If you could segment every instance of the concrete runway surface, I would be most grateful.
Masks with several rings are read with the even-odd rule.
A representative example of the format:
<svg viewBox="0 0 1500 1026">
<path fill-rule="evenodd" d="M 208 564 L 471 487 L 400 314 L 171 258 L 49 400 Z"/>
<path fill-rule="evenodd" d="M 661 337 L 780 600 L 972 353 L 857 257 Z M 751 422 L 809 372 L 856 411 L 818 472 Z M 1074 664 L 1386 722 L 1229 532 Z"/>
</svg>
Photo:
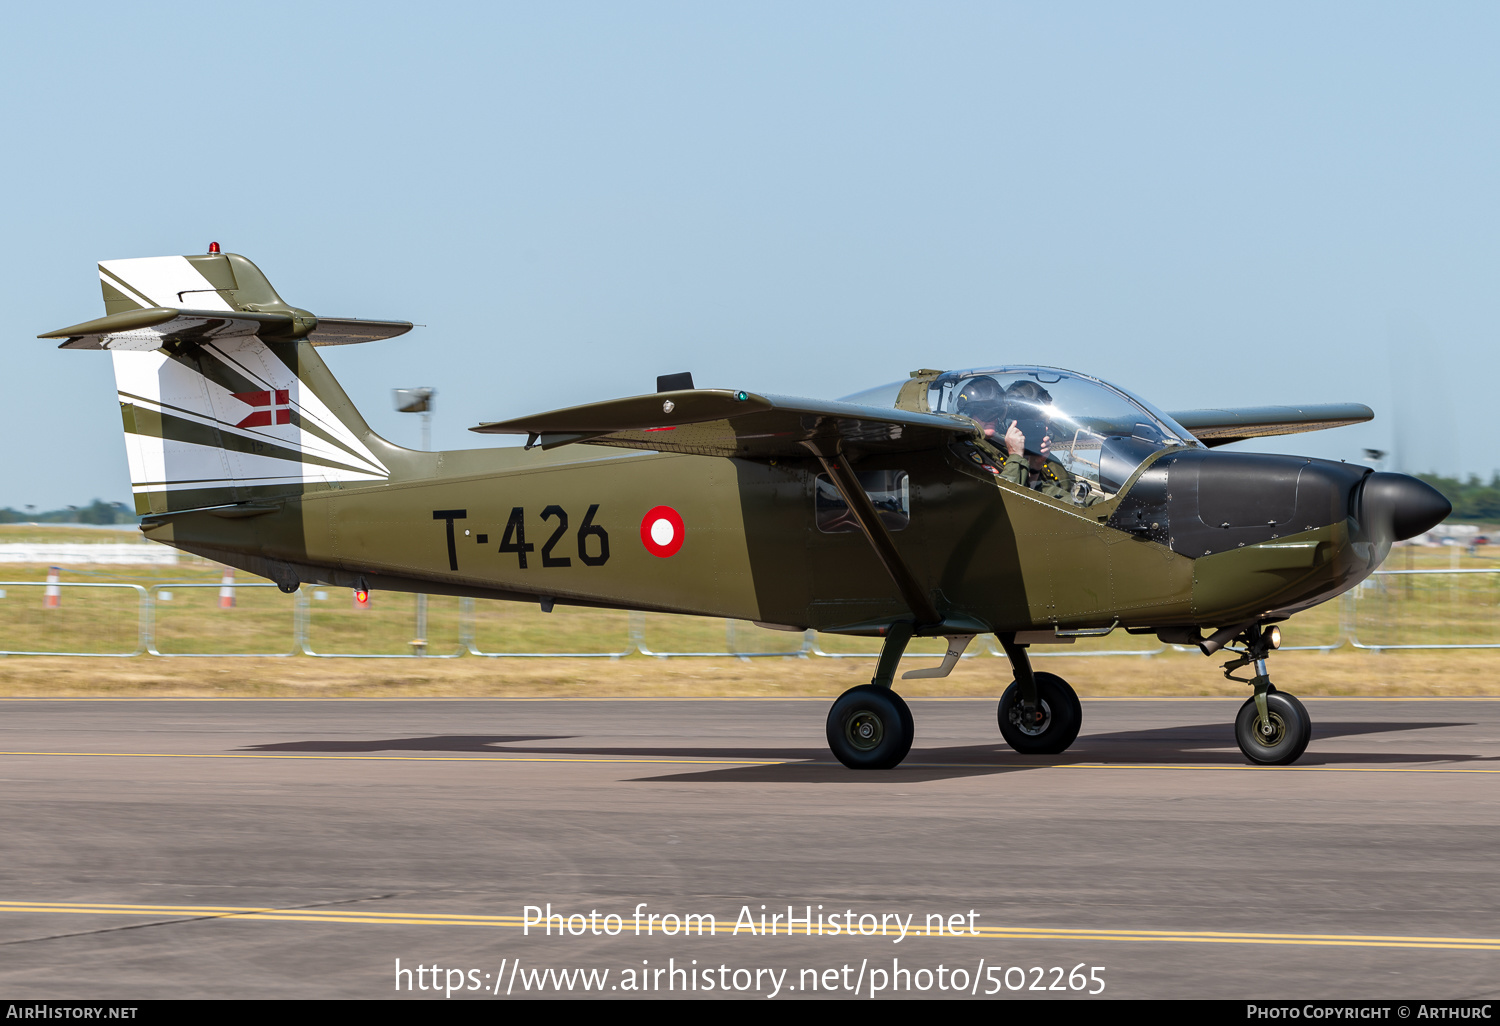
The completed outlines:
<svg viewBox="0 0 1500 1026">
<path fill-rule="evenodd" d="M 900 770 L 857 774 L 834 763 L 823 742 L 826 700 L 325 700 L 9 700 L 0 702 L 3 855 L 0 872 L 0 983 L 7 998 L 400 997 L 509 999 L 540 995 L 669 996 L 964 996 L 997 1000 L 1082 998 L 1102 985 L 1107 998 L 1480 998 L 1500 995 L 1500 700 L 1307 700 L 1315 739 L 1295 768 L 1248 767 L 1231 738 L 1237 700 L 1085 700 L 1083 734 L 1065 757 L 1018 757 L 999 741 L 993 702 L 914 700 L 918 743 Z M 548 905 L 582 935 L 522 931 L 526 905 Z M 687 914 L 715 916 L 713 935 L 679 932 Z"/>
</svg>

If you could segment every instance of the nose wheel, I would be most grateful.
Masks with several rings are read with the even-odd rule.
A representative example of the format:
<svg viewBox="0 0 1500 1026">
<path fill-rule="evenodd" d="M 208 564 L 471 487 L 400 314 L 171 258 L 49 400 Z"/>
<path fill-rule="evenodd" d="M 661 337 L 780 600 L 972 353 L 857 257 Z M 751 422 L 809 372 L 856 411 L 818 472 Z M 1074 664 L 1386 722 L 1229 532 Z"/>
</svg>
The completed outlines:
<svg viewBox="0 0 1500 1026">
<path fill-rule="evenodd" d="M 1255 691 L 1238 712 L 1235 723 L 1236 741 L 1243 754 L 1252 762 L 1264 765 L 1286 765 L 1294 762 L 1303 754 L 1311 739 L 1311 720 L 1306 710 L 1294 696 L 1277 690 L 1270 681 L 1266 665 L 1267 655 L 1280 645 L 1280 628 L 1263 629 L 1257 625 L 1249 628 L 1239 637 L 1247 647 L 1237 658 L 1224 666 L 1225 678 L 1253 685 Z M 1249 680 L 1234 676 L 1233 670 L 1252 663 L 1257 675 Z"/>
<path fill-rule="evenodd" d="M 1253 762 L 1265 765 L 1285 765 L 1296 761 L 1304 752 L 1311 738 L 1311 720 L 1304 707 L 1294 696 L 1271 689 L 1264 696 L 1265 711 L 1261 711 L 1257 698 L 1246 699 L 1236 718 L 1235 732 L 1238 745 L 1244 755 Z"/>
</svg>

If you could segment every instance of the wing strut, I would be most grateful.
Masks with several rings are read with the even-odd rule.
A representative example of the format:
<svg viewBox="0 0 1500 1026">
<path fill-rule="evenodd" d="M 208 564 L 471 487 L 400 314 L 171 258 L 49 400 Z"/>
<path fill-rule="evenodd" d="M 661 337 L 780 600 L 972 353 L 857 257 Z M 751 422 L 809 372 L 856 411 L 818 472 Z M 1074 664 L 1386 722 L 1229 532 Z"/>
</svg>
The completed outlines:
<svg viewBox="0 0 1500 1026">
<path fill-rule="evenodd" d="M 835 443 L 827 439 L 814 438 L 803 443 L 815 454 L 834 483 L 861 527 L 877 557 L 898 588 L 904 600 L 915 616 L 920 627 L 941 623 L 943 619 L 901 556 L 877 511 L 852 470 L 845 455 L 834 448 Z"/>
</svg>

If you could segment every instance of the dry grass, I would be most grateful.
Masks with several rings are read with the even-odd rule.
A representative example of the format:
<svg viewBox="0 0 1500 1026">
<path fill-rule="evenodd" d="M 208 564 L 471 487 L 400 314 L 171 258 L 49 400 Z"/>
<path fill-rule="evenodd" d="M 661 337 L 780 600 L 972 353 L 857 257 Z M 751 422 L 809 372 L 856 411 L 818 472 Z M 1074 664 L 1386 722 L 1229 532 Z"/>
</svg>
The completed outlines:
<svg viewBox="0 0 1500 1026">
<path fill-rule="evenodd" d="M 0 543 L 140 543 L 146 539 L 136 524 L 111 525 L 97 528 L 63 524 L 18 523 L 0 525 Z"/>
<path fill-rule="evenodd" d="M 0 657 L 0 696 L 335 697 L 827 697 L 869 679 L 873 659 L 654 659 L 636 655 L 624 658 L 446 659 L 156 658 Z M 1458 577 L 1385 578 L 1346 603 L 1331 602 L 1300 615 L 1286 626 L 1287 645 L 1312 645 L 1336 642 L 1343 617 L 1365 642 L 1500 642 L 1500 574 Z M 218 567 L 198 559 L 174 567 L 64 567 L 63 580 L 173 586 L 173 599 L 156 606 L 156 640 L 162 652 L 278 652 L 292 649 L 291 599 L 272 588 L 240 588 L 235 610 L 217 609 Z M 1281 652 L 1272 660 L 1272 677 L 1287 690 L 1302 696 L 1500 695 L 1500 649 L 1369 653 L 1346 648 L 1333 653 Z M 136 593 L 123 589 L 66 589 L 61 609 L 43 610 L 37 587 L 11 587 L 0 601 L 0 650 L 129 651 L 137 644 L 139 616 Z M 1037 667 L 1066 677 L 1083 696 L 1243 696 L 1245 686 L 1224 680 L 1218 668 L 1224 659 L 1170 651 L 1150 658 L 1053 656 L 1037 659 Z M 477 602 L 472 621 L 477 644 L 486 651 L 619 651 L 630 646 L 630 613 L 560 608 L 552 615 L 519 603 Z M 369 610 L 353 611 L 347 589 L 309 589 L 309 640 L 317 652 L 411 652 L 415 597 L 377 594 Z M 723 620 L 649 614 L 634 623 L 650 649 L 669 651 L 722 651 L 729 642 Z M 945 679 L 897 682 L 901 693 L 914 696 L 996 696 L 1012 677 L 1004 660 L 981 653 Z M 1387 561 L 1387 568 L 1494 568 L 1498 560 L 1449 550 L 1401 549 Z M 434 597 L 429 602 L 428 652 L 458 649 L 458 601 Z M 802 637 L 735 623 L 732 642 L 736 651 L 795 651 Z M 1073 650 L 1155 647 L 1156 639 L 1117 632 L 1108 638 L 1083 640 Z M 820 636 L 817 642 L 830 652 L 874 652 L 873 640 Z M 934 664 L 941 640 L 917 641 L 904 669 Z M 47 568 L 14 563 L 0 570 L 0 579 L 41 582 Z M 14 540 L 33 528 L 0 528 L 0 540 Z"/>
<path fill-rule="evenodd" d="M 291 658 L 133 658 L 8 657 L 0 660 L 0 697 L 525 697 L 548 698 L 633 697 L 828 697 L 867 680 L 874 667 L 871 659 L 656 659 L 634 656 L 623 659 L 533 659 L 375 660 Z M 1371 654 L 1349 651 L 1326 654 L 1291 652 L 1274 656 L 1271 675 L 1287 690 L 1301 696 L 1500 696 L 1500 650 Z M 1084 697 L 1137 696 L 1242 696 L 1248 689 L 1221 677 L 1217 660 L 1176 652 L 1154 657 L 1050 658 L 1037 660 L 1038 668 L 1066 677 Z M 1005 660 L 984 656 L 963 662 L 947 679 L 897 682 L 905 696 L 996 696 L 1011 678 Z M 903 668 L 932 664 L 930 659 L 908 659 Z"/>
</svg>

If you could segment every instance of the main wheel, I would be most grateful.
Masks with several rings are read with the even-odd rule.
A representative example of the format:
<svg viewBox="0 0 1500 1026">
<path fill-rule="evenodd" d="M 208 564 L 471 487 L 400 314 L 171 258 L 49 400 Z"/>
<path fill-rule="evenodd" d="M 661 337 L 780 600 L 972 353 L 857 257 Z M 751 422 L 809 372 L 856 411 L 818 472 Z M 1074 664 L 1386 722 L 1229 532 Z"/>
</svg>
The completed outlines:
<svg viewBox="0 0 1500 1026">
<path fill-rule="evenodd" d="M 845 692 L 833 704 L 827 719 L 827 738 L 830 749 L 840 762 L 851 769 L 886 769 L 896 767 L 908 754 L 914 738 L 914 720 L 904 700 L 890 689 L 873 685 L 861 685 Z"/>
<path fill-rule="evenodd" d="M 1018 683 L 1013 682 L 1004 692 L 998 706 L 997 717 L 1002 736 L 1008 745 L 1021 754 L 1058 754 L 1067 750 L 1075 740 L 1081 727 L 1081 703 L 1068 682 L 1053 674 L 1038 671 L 1034 676 L 1038 694 L 1038 719 L 1027 723 Z"/>
<path fill-rule="evenodd" d="M 1296 761 L 1304 752 L 1311 738 L 1311 721 L 1304 707 L 1294 696 L 1273 690 L 1266 695 L 1267 718 L 1262 720 L 1254 698 L 1247 699 L 1239 711 L 1235 724 L 1236 740 L 1243 754 L 1253 762 L 1268 765 L 1285 765 Z"/>
</svg>

